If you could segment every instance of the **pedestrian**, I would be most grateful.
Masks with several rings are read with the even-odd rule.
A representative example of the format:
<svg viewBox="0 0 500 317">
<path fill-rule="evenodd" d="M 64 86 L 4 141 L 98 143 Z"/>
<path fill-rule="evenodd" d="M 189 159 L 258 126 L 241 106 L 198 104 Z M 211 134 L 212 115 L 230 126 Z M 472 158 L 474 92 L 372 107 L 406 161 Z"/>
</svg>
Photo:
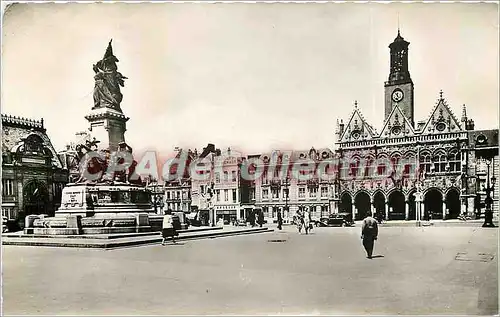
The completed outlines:
<svg viewBox="0 0 500 317">
<path fill-rule="evenodd" d="M 165 212 L 164 218 L 163 216 L 162 231 L 162 235 L 163 239 L 162 241 L 162 245 L 165 245 L 168 237 L 171 237 L 174 244 L 176 243 L 175 238 L 177 234 L 177 233 L 174 227 L 173 222 L 172 212 L 170 209 Z"/>
<path fill-rule="evenodd" d="M 260 227 L 262 227 L 264 222 L 264 216 L 262 210 L 259 210 L 258 213 L 258 222 Z"/>
<path fill-rule="evenodd" d="M 300 210 L 298 210 L 296 214 L 296 224 L 299 234 L 300 234 L 302 229 L 303 223 L 303 218 L 302 211 Z"/>
<path fill-rule="evenodd" d="M 306 234 L 308 234 L 311 229 L 311 218 L 310 214 L 308 210 L 305 210 L 303 216 L 303 223 Z"/>
<path fill-rule="evenodd" d="M 280 211 L 278 211 L 277 216 L 277 221 L 278 227 L 276 227 L 280 230 L 282 230 L 282 225 L 283 221 L 282 216 Z"/>
<path fill-rule="evenodd" d="M 363 241 L 363 245 L 365 249 L 367 254 L 367 258 L 371 259 L 373 254 L 374 242 L 378 237 L 378 225 L 376 220 L 372 216 L 368 216 L 363 220 L 362 227 L 361 238 Z"/>
<path fill-rule="evenodd" d="M 255 227 L 255 219 L 256 221 L 255 217 L 256 219 L 255 215 L 255 211 L 253 209 L 250 213 L 249 218 L 250 218 L 249 220 L 251 227 Z"/>
</svg>

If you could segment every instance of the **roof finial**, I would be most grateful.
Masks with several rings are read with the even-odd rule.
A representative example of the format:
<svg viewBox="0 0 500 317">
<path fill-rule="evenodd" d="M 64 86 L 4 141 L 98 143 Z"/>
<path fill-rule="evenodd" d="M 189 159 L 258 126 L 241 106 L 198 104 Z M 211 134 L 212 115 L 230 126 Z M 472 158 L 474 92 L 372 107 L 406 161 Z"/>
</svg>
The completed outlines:
<svg viewBox="0 0 500 317">
<path fill-rule="evenodd" d="M 443 99 L 443 91 L 441 88 L 439 95 L 440 93 L 440 99 Z"/>
<path fill-rule="evenodd" d="M 356 99 L 354 102 L 355 109 L 356 108 L 357 108 L 358 103 Z"/>
<path fill-rule="evenodd" d="M 466 122 L 467 121 L 467 117 L 466 106 L 467 105 L 463 104 L 462 112 L 462 116 L 461 120 L 462 122 Z"/>
<path fill-rule="evenodd" d="M 400 36 L 400 24 L 399 15 L 399 11 L 397 14 L 398 31 L 398 36 Z"/>
</svg>

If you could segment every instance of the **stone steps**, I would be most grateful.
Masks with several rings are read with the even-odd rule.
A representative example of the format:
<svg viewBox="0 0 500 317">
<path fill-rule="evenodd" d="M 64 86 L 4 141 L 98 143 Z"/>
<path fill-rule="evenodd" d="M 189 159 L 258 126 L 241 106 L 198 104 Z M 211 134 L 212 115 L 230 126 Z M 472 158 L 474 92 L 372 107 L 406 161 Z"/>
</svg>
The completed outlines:
<svg viewBox="0 0 500 317">
<path fill-rule="evenodd" d="M 2 236 L 2 245 L 34 246 L 57 247 L 89 248 L 108 249 L 160 243 L 162 240 L 161 234 L 157 232 L 149 235 L 137 236 L 126 236 L 112 239 L 94 238 L 76 238 L 46 237 L 42 238 L 34 237 L 22 237 Z M 250 234 L 271 232 L 274 230 L 267 228 L 223 229 L 217 228 L 209 230 L 200 230 L 188 232 L 180 232 L 176 240 L 180 241 L 185 240 L 192 240 Z"/>
<path fill-rule="evenodd" d="M 3 238 L 7 237 L 8 238 L 58 238 L 81 239 L 114 239 L 130 237 L 138 237 L 155 236 L 159 234 L 159 231 L 153 232 L 142 232 L 126 233 L 104 234 L 68 235 L 55 235 L 33 234 L 25 234 L 21 231 L 19 232 L 1 234 Z M 178 230 L 179 234 L 185 233 L 206 231 L 221 230 L 224 228 L 222 227 L 192 227 L 188 229 Z"/>
</svg>

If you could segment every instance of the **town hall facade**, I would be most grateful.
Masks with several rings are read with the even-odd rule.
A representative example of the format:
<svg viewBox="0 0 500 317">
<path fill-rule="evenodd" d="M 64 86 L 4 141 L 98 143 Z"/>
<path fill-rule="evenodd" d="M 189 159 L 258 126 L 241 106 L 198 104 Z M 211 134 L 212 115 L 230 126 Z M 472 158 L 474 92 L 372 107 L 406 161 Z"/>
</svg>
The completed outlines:
<svg viewBox="0 0 500 317">
<path fill-rule="evenodd" d="M 410 75 L 408 61 L 408 47 L 410 43 L 405 41 L 398 30 L 397 38 L 390 44 L 390 69 L 388 81 L 384 85 L 385 106 L 385 117 L 382 130 L 378 132 L 364 118 L 356 102 L 352 114 L 346 122 L 337 122 L 336 135 L 336 155 L 349 162 L 339 168 L 350 169 L 347 173 L 340 173 L 336 183 L 337 207 L 338 211 L 352 213 L 356 221 L 370 214 L 375 215 L 387 220 L 413 220 L 417 218 L 416 211 L 420 210 L 420 219 L 455 219 L 462 213 L 470 213 L 478 206 L 473 203 L 477 193 L 481 191 L 479 185 L 485 181 L 479 179 L 481 162 L 475 159 L 474 152 L 470 145 L 470 136 L 474 131 L 474 121 L 467 117 L 466 106 L 463 104 L 461 119 L 457 118 L 441 92 L 428 117 L 421 121 L 416 121 L 414 115 L 414 85 Z M 360 161 L 374 162 L 383 159 L 396 165 L 402 161 L 420 163 L 415 177 L 392 179 L 382 169 L 364 177 L 350 178 L 344 177 L 359 168 Z M 498 154 L 490 164 L 494 167 L 493 176 L 498 165 Z M 490 134 L 494 137 L 498 148 L 498 130 L 492 130 Z M 498 210 L 498 197 L 494 196 L 494 210 Z"/>
</svg>

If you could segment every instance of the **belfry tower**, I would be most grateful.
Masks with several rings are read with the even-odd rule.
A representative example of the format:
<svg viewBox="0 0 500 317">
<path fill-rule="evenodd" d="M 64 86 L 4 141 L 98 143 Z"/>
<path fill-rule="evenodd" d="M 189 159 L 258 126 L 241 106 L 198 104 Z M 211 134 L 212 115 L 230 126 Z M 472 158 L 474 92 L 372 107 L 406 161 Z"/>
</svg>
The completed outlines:
<svg viewBox="0 0 500 317">
<path fill-rule="evenodd" d="M 389 45 L 390 51 L 390 71 L 388 80 L 385 84 L 385 119 L 387 119 L 395 105 L 397 104 L 414 128 L 414 87 L 408 68 L 408 47 L 410 43 L 404 40 L 398 28 L 398 34 L 394 41 Z"/>
</svg>

